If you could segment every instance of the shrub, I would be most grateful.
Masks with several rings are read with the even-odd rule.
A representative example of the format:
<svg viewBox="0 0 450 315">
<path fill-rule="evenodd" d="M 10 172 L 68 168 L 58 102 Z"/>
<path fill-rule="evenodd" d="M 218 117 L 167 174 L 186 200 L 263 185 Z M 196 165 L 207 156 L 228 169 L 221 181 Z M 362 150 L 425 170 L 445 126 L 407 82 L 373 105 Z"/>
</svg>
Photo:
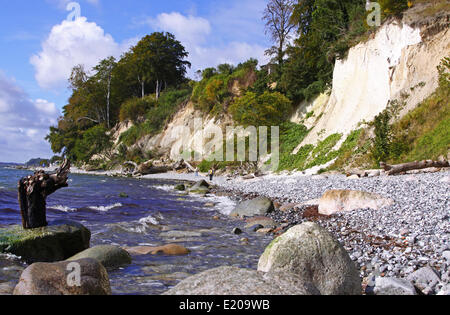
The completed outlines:
<svg viewBox="0 0 450 315">
<path fill-rule="evenodd" d="M 379 0 L 380 5 L 383 13 L 387 15 L 398 15 L 400 14 L 407 9 L 408 9 L 408 0 Z"/>
<path fill-rule="evenodd" d="M 152 96 L 147 96 L 143 98 L 134 98 L 130 99 L 121 105 L 119 117 L 121 121 L 130 120 L 136 123 L 140 117 L 144 117 L 148 110 L 154 107 L 156 107 L 157 103 L 156 99 Z"/>
<path fill-rule="evenodd" d="M 233 118 L 236 122 L 245 126 L 253 125 L 254 126 L 277 126 L 283 123 L 288 117 L 292 108 L 292 104 L 290 100 L 279 92 L 269 92 L 267 91 L 258 96 L 255 92 L 248 92 L 243 96 L 239 98 L 230 106 L 229 110 Z"/>
</svg>

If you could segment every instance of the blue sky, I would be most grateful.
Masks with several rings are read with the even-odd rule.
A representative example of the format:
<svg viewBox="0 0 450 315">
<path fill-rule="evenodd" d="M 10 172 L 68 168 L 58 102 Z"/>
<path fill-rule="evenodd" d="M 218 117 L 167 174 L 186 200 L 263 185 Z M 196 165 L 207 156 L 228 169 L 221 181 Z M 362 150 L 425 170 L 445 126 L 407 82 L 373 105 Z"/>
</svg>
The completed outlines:
<svg viewBox="0 0 450 315">
<path fill-rule="evenodd" d="M 22 2 L 1 0 L 0 20 L 0 161 L 13 162 L 24 162 L 33 157 L 52 157 L 50 146 L 44 139 L 50 125 L 55 124 L 69 96 L 67 80 L 71 68 L 78 63 L 90 68 L 100 60 L 111 55 L 118 57 L 142 37 L 155 31 L 168 31 L 174 33 L 190 53 L 189 61 L 194 65 L 188 74 L 192 75 L 196 70 L 226 62 L 237 64 L 251 57 L 258 58 L 262 63 L 267 61 L 263 53 L 270 43 L 264 33 L 264 23 L 260 20 L 267 0 L 183 0 L 150 1 L 138 0 L 78 0 L 82 13 L 79 19 L 68 21 L 67 17 L 71 12 L 66 10 L 69 0 L 37 0 Z"/>
</svg>

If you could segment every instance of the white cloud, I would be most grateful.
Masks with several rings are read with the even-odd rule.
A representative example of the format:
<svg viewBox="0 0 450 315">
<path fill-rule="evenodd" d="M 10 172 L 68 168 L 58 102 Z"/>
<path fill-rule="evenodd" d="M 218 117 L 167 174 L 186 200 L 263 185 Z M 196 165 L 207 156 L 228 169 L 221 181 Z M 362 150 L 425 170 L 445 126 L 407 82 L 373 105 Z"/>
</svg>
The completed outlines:
<svg viewBox="0 0 450 315">
<path fill-rule="evenodd" d="M 18 86 L 14 80 L 8 78 L 0 71 L 0 161 L 17 162 L 24 162 L 33 157 L 50 157 L 52 154 L 49 143 L 43 140 L 48 133 L 50 125 L 55 125 L 60 114 L 54 103 L 41 99 L 35 100 L 31 100 L 27 94 Z"/>
<path fill-rule="evenodd" d="M 105 34 L 104 30 L 95 23 L 87 21 L 86 17 L 82 17 L 73 21 L 64 21 L 60 24 L 53 27 L 48 37 L 42 44 L 42 51 L 37 54 L 32 56 L 30 60 L 36 71 L 35 77 L 39 85 L 43 88 L 50 89 L 66 87 L 69 76 L 73 67 L 79 64 L 84 64 L 86 69 L 91 69 L 102 59 L 112 56 L 118 57 L 130 47 L 130 41 L 119 45 L 110 34 Z"/>
<path fill-rule="evenodd" d="M 191 16 L 193 15 L 185 16 L 177 12 L 163 13 L 154 18 L 145 19 L 144 23 L 161 31 L 165 31 L 173 33 L 182 43 L 186 48 L 189 53 L 189 60 L 192 64 L 192 68 L 188 73 L 190 77 L 198 70 L 224 63 L 238 64 L 251 58 L 255 58 L 259 60 L 261 64 L 267 63 L 268 59 L 264 55 L 266 48 L 256 43 L 250 43 L 242 41 L 235 41 L 224 43 L 211 43 L 216 36 L 223 31 L 212 27 L 210 22 L 206 18 Z"/>
</svg>

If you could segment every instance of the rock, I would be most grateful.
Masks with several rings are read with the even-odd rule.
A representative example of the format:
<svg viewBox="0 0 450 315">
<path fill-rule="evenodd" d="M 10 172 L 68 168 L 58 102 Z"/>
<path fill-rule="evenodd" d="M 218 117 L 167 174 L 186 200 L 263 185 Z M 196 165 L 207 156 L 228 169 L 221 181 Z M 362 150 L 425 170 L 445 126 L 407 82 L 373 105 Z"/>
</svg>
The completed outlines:
<svg viewBox="0 0 450 315">
<path fill-rule="evenodd" d="M 270 218 L 266 217 L 254 217 L 246 220 L 247 223 L 246 228 L 250 228 L 255 225 L 260 225 L 264 228 L 275 228 L 276 226 L 276 224 L 274 220 Z"/>
<path fill-rule="evenodd" d="M 360 177 L 359 176 L 355 174 L 356 175 L 352 175 L 347 178 L 351 180 L 360 179 Z"/>
<path fill-rule="evenodd" d="M 193 185 L 190 189 L 193 190 L 204 189 L 208 189 L 210 188 L 210 184 L 204 180 L 200 180 L 202 181 L 199 181 Z"/>
<path fill-rule="evenodd" d="M 393 205 L 394 203 L 393 199 L 386 198 L 380 195 L 361 191 L 341 190 L 330 190 L 325 193 L 320 200 L 319 207 L 319 213 L 323 215 L 331 215 L 340 212 L 351 211 L 359 209 L 372 209 L 376 210 Z"/>
<path fill-rule="evenodd" d="M 127 252 L 133 255 L 156 255 L 160 254 L 172 256 L 180 256 L 189 254 L 191 251 L 182 246 L 175 244 L 169 244 L 163 246 L 157 247 L 143 246 L 139 246 L 130 248 L 126 248 Z"/>
<path fill-rule="evenodd" d="M 263 228 L 265 227 L 260 224 L 254 224 L 256 225 L 247 226 L 245 227 L 249 230 L 253 232 L 255 232 L 261 229 L 265 229 Z"/>
<path fill-rule="evenodd" d="M 274 230 L 271 228 L 261 228 L 263 229 L 258 229 L 256 232 L 260 234 L 269 234 Z"/>
<path fill-rule="evenodd" d="M 428 288 L 433 289 L 440 281 L 440 277 L 438 273 L 433 269 L 430 267 L 424 267 L 407 276 L 407 280 L 410 282 L 417 288 L 423 292 Z"/>
<path fill-rule="evenodd" d="M 207 203 L 203 206 L 210 208 L 215 207 L 215 204 L 213 203 Z"/>
<path fill-rule="evenodd" d="M 199 188 L 197 189 L 191 189 L 190 188 L 189 193 L 200 195 L 205 195 L 209 193 L 209 189 L 205 188 Z"/>
<path fill-rule="evenodd" d="M 238 228 L 234 228 L 232 232 L 233 234 L 238 235 L 242 234 L 244 232 L 242 230 Z"/>
<path fill-rule="evenodd" d="M 27 263 L 42 262 L 52 262 L 64 260 L 88 248 L 89 248 L 91 233 L 86 227 L 76 222 L 70 221 L 61 220 L 52 222 L 46 227 L 29 230 L 25 230 L 20 226 L 11 226 L 6 228 L 0 229 L 0 253 L 10 253 L 23 258 Z"/>
<path fill-rule="evenodd" d="M 258 271 L 233 267 L 219 267 L 188 278 L 184 280 L 172 289 L 163 295 L 249 295 L 318 295 L 321 293 L 310 283 L 306 283 L 297 278 L 290 275 L 280 274 L 263 273 Z"/>
<path fill-rule="evenodd" d="M 111 295 L 111 290 L 108 275 L 106 269 L 97 260 L 91 259 L 84 259 L 73 262 L 68 261 L 55 263 L 36 263 L 31 265 L 23 272 L 17 285 L 14 290 L 14 295 Z M 79 270 L 81 272 L 78 285 L 76 282 L 76 277 L 72 277 L 77 269 L 76 264 L 78 264 Z"/>
<path fill-rule="evenodd" d="M 284 234 L 273 241 L 267 248 L 259 261 L 258 270 L 265 272 L 283 272 L 292 274 L 307 282 L 312 282 L 323 295 L 360 295 L 362 291 L 361 279 L 355 266 L 347 253 L 340 243 L 333 238 L 327 231 L 316 224 L 308 222 L 294 227 L 290 229 Z"/>
<path fill-rule="evenodd" d="M 251 200 L 247 200 L 242 202 L 234 209 L 230 215 L 235 216 L 248 217 L 259 216 L 263 216 L 273 211 L 274 211 L 274 206 L 273 202 L 269 199 L 264 197 L 260 197 Z"/>
<path fill-rule="evenodd" d="M 285 204 L 280 207 L 279 206 L 279 211 L 284 212 L 289 212 L 293 210 L 297 204 L 291 203 L 287 204 Z"/>
<path fill-rule="evenodd" d="M 107 269 L 111 268 L 115 268 L 125 266 L 131 264 L 132 260 L 130 254 L 126 251 L 120 247 L 116 246 L 106 245 L 102 245 L 100 246 L 96 246 L 86 250 L 68 259 L 67 261 L 76 261 L 82 259 L 89 258 L 94 259 L 100 262 Z"/>
<path fill-rule="evenodd" d="M 5 295 L 13 295 L 13 292 L 16 285 L 16 283 L 12 282 L 7 282 L 5 283 L 0 283 L 0 296 Z"/>
<path fill-rule="evenodd" d="M 442 288 L 437 294 L 437 295 L 442 296 L 450 296 L 450 284 L 448 284 Z"/>
<path fill-rule="evenodd" d="M 450 264 L 450 251 L 444 251 L 442 255 L 443 257 L 447 262 L 448 263 Z"/>
<path fill-rule="evenodd" d="M 174 189 L 178 191 L 185 191 L 186 189 L 185 185 L 184 184 L 180 184 L 176 186 L 175 187 Z"/>
<path fill-rule="evenodd" d="M 243 176 L 242 179 L 244 180 L 248 180 L 255 179 L 255 176 L 251 174 L 249 175 Z"/>
<path fill-rule="evenodd" d="M 173 230 L 175 231 L 170 231 L 161 233 L 160 236 L 164 238 L 169 238 L 174 239 L 181 238 L 200 237 L 204 236 L 203 235 L 201 232 L 187 231 L 181 231 Z"/>
<path fill-rule="evenodd" d="M 375 281 L 374 294 L 377 295 L 417 295 L 416 291 L 413 285 L 408 281 L 403 279 L 391 278 L 378 277 Z"/>
</svg>

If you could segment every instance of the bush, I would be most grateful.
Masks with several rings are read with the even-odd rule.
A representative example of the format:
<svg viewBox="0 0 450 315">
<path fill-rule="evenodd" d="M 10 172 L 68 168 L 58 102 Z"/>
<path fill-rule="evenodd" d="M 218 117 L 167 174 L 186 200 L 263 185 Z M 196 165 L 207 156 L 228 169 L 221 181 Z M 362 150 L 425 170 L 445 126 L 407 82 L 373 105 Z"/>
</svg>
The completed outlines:
<svg viewBox="0 0 450 315">
<path fill-rule="evenodd" d="M 156 99 L 152 96 L 147 96 L 143 98 L 133 98 L 129 100 L 122 104 L 119 115 L 120 121 L 130 120 L 136 123 L 140 117 L 144 117 L 148 110 L 154 107 L 156 107 L 157 103 Z"/>
<path fill-rule="evenodd" d="M 77 161 L 89 162 L 90 159 L 93 155 L 98 154 L 110 148 L 112 145 L 111 137 L 107 133 L 107 129 L 102 125 L 98 125 L 91 128 L 84 132 L 82 139 L 77 139 L 74 150 L 74 152 Z"/>
<path fill-rule="evenodd" d="M 288 117 L 292 109 L 292 104 L 290 100 L 279 92 L 269 92 L 267 91 L 258 96 L 255 92 L 248 92 L 243 96 L 239 98 L 230 106 L 229 110 L 235 121 L 244 126 L 277 126 L 283 123 Z"/>
<path fill-rule="evenodd" d="M 398 15 L 400 14 L 407 9 L 408 9 L 408 0 L 379 0 L 380 5 L 383 13 L 387 15 Z"/>
</svg>

